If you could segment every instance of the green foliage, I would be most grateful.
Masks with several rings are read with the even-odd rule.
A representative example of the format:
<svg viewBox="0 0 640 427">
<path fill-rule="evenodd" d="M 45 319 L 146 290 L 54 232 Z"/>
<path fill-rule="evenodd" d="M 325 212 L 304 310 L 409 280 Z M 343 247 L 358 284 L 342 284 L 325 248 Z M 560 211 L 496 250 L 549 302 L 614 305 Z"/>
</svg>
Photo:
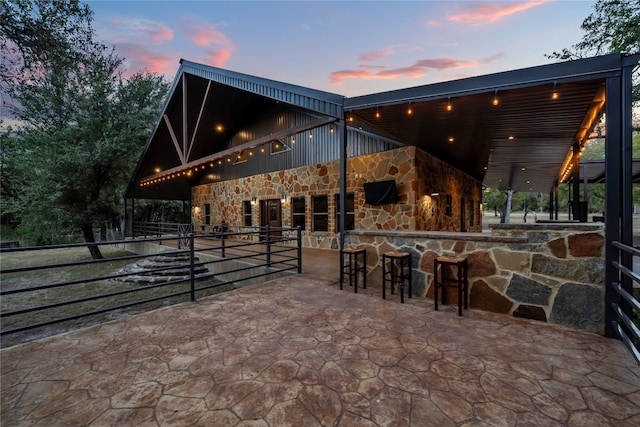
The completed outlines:
<svg viewBox="0 0 640 427">
<path fill-rule="evenodd" d="M 6 31 L 7 23 L 1 23 L 3 45 L 16 44 L 12 53 L 22 55 L 23 60 L 13 61 L 11 72 L 1 78 L 16 103 L 13 113 L 25 125 L 0 136 L 3 172 L 3 223 L 7 217 L 14 225 L 18 223 L 31 229 L 39 244 L 50 240 L 52 230 L 66 234 L 81 229 L 86 242 L 93 242 L 93 227 L 109 222 L 116 223 L 122 207 L 121 196 L 150 131 L 168 87 L 161 76 L 142 71 L 125 79 L 120 70 L 122 60 L 103 44 L 95 42 L 88 9 L 78 6 L 77 2 L 45 0 L 34 2 L 19 2 L 12 5 L 19 9 L 17 25 L 13 20 L 8 25 L 18 28 L 17 32 Z M 75 15 L 61 17 L 53 11 L 57 8 L 71 8 Z M 35 31 L 49 24 L 52 28 L 43 30 L 45 35 L 41 41 Z M 30 78 L 15 78 L 22 74 Z"/>
<path fill-rule="evenodd" d="M 582 40 L 568 48 L 564 48 L 559 52 L 553 52 L 546 57 L 561 60 L 568 60 L 582 58 L 610 53 L 636 53 L 640 52 L 640 0 L 598 0 L 594 6 L 594 12 L 583 21 L 581 28 L 584 32 Z M 638 75 L 636 71 L 634 78 L 633 97 L 634 101 L 640 100 L 640 84 L 638 80 Z"/>
</svg>

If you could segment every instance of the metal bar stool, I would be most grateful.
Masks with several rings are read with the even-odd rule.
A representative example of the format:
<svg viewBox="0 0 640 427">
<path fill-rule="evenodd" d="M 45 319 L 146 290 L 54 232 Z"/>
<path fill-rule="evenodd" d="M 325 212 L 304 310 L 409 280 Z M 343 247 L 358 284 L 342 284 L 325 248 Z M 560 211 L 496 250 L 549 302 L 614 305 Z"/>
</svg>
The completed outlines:
<svg viewBox="0 0 640 427">
<path fill-rule="evenodd" d="M 442 304 L 445 305 L 446 286 L 455 286 L 458 290 L 458 315 L 462 316 L 462 302 L 464 296 L 464 308 L 468 310 L 468 263 L 467 258 L 461 257 L 456 257 L 440 256 L 434 259 L 434 294 L 435 310 L 438 311 L 438 290 L 442 289 Z M 446 266 L 455 266 L 457 269 L 457 278 L 446 278 Z M 440 268 L 440 275 L 437 273 Z"/>
<path fill-rule="evenodd" d="M 358 273 L 361 272 L 363 276 L 363 288 L 366 289 L 366 249 L 362 248 L 346 248 L 341 250 L 341 262 L 342 264 L 340 272 L 340 288 L 342 291 L 345 275 L 349 276 L 349 284 L 350 286 L 354 285 L 354 292 L 357 293 L 358 283 Z M 362 261 L 360 266 L 359 264 L 359 257 L 362 256 Z M 345 259 L 348 260 L 346 264 L 344 263 Z"/>
<path fill-rule="evenodd" d="M 400 287 L 401 303 L 404 303 L 404 284 L 408 279 L 408 295 L 411 299 L 412 290 L 411 254 L 406 252 L 399 252 L 391 251 L 382 254 L 383 275 L 382 297 L 386 300 L 386 282 L 389 281 L 390 283 L 391 294 L 394 295 L 394 285 L 399 283 Z M 405 267 L 409 271 L 405 274 Z"/>
</svg>

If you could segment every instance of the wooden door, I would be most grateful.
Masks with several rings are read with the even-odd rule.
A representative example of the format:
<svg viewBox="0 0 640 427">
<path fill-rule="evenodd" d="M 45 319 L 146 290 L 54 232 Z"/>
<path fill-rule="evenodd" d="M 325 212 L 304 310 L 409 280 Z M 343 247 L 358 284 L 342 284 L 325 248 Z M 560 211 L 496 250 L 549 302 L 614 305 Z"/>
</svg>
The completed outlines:
<svg viewBox="0 0 640 427">
<path fill-rule="evenodd" d="M 279 199 L 261 200 L 260 218 L 260 222 L 262 229 L 268 225 L 271 228 L 282 228 L 282 217 L 281 200 Z M 278 238 L 282 236 L 281 230 L 271 230 L 270 234 L 272 238 L 274 237 Z M 261 240 L 267 240 L 264 231 L 261 234 Z"/>
</svg>

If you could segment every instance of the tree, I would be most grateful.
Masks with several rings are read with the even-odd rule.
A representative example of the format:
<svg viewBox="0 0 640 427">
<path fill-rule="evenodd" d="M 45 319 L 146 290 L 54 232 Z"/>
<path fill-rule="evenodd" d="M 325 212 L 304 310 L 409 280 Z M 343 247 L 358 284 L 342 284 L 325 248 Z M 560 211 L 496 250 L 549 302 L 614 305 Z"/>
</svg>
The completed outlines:
<svg viewBox="0 0 640 427">
<path fill-rule="evenodd" d="M 15 194 L 4 205 L 3 211 L 14 215 L 24 225 L 29 225 L 42 243 L 51 229 L 61 230 L 80 229 L 86 242 L 94 244 L 94 228 L 106 222 L 116 222 L 121 207 L 121 195 L 144 145 L 168 88 L 162 77 L 143 71 L 125 79 L 120 68 L 122 61 L 113 50 L 95 40 L 90 10 L 76 1 L 53 0 L 19 1 L 10 5 L 4 0 L 2 4 L 0 27 L 3 46 L 10 46 L 12 55 L 8 72 L 2 76 L 3 88 L 16 102 L 12 111 L 25 125 L 2 136 L 3 181 L 7 171 Z M 92 258 L 102 258 L 98 246 L 88 244 Z M 8 19 L 6 11 L 14 13 Z"/>
<path fill-rule="evenodd" d="M 594 6 L 594 12 L 583 21 L 581 28 L 584 32 L 582 40 L 569 48 L 564 48 L 559 52 L 554 52 L 546 56 L 553 59 L 564 60 L 576 59 L 585 57 L 617 52 L 636 53 L 640 52 L 640 0 L 598 0 Z M 636 101 L 640 100 L 640 83 L 636 72 L 634 78 L 633 99 Z"/>
</svg>

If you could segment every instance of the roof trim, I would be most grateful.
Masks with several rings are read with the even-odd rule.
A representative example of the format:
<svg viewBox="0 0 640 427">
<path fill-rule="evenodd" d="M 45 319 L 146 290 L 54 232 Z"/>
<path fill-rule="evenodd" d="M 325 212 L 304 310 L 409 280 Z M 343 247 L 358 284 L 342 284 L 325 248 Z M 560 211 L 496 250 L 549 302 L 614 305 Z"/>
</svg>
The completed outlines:
<svg viewBox="0 0 640 427">
<path fill-rule="evenodd" d="M 181 72 L 190 74 L 251 93 L 310 110 L 337 118 L 343 118 L 342 108 L 345 97 L 341 95 L 277 81 L 218 68 L 181 59 Z"/>
<path fill-rule="evenodd" d="M 622 60 L 633 61 L 624 54 L 615 53 L 607 55 L 587 58 L 543 65 L 444 82 L 349 98 L 345 100 L 345 111 L 351 111 L 359 109 L 410 102 L 424 101 L 482 93 L 536 86 L 547 83 L 562 83 L 589 80 L 619 74 Z M 628 55 L 632 57 L 637 55 Z"/>
</svg>

